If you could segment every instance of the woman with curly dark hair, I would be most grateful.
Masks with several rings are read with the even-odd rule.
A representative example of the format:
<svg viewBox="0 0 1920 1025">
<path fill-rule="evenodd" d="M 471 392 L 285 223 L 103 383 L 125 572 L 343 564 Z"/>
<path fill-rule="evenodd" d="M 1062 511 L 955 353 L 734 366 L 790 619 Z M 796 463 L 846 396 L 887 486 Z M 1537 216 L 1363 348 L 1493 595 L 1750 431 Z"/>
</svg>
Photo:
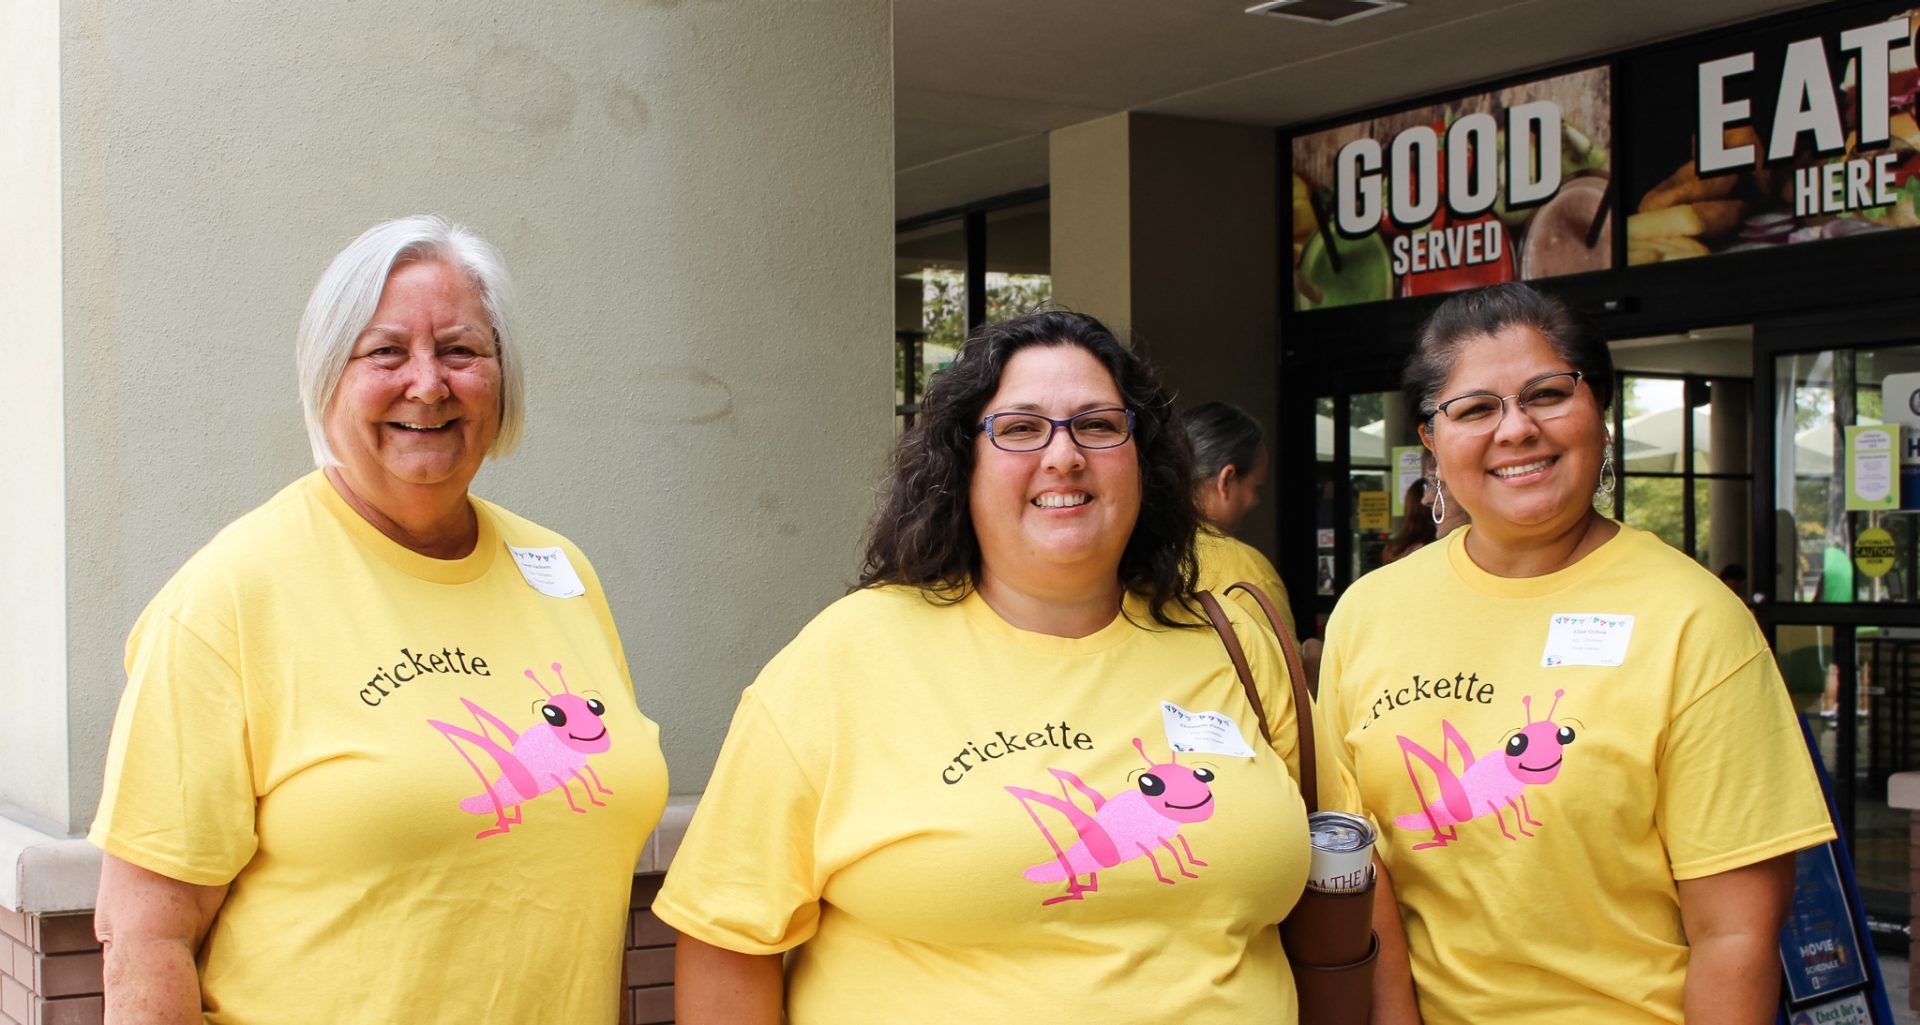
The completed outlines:
<svg viewBox="0 0 1920 1025">
<path fill-rule="evenodd" d="M 1190 603 L 1196 512 L 1187 444 L 1176 411 L 1152 370 L 1094 318 L 1056 310 L 982 327 L 929 387 L 922 421 L 901 439 L 857 589 L 819 615 L 745 693 L 712 780 L 653 910 L 680 931 L 675 1008 L 681 1023 L 837 1023 L 993 1019 L 1216 1023 L 1297 1020 L 1293 983 L 1274 928 L 1302 891 L 1308 854 L 1288 677 L 1272 635 L 1229 602 L 1277 739 L 1267 744 L 1221 643 Z"/>
</svg>

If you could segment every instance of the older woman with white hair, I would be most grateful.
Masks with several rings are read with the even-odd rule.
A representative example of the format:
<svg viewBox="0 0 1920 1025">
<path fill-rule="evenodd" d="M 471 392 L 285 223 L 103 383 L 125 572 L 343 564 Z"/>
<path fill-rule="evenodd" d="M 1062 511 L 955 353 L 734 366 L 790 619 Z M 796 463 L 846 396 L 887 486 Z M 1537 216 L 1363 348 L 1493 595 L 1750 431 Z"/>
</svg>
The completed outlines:
<svg viewBox="0 0 1920 1025">
<path fill-rule="evenodd" d="M 522 349 L 510 326 L 511 283 L 495 249 L 470 231 L 428 215 L 378 224 L 338 254 L 314 288 L 296 349 L 307 429 L 318 467 L 222 531 L 175 574 L 138 619 L 127 646 L 128 683 L 114 728 L 101 807 L 89 837 L 106 852 L 95 923 L 104 947 L 108 1022 L 615 1021 L 632 869 L 663 807 L 667 781 L 655 725 L 641 715 L 605 595 L 582 553 L 563 537 L 467 493 L 483 460 L 512 450 L 523 424 Z"/>
</svg>

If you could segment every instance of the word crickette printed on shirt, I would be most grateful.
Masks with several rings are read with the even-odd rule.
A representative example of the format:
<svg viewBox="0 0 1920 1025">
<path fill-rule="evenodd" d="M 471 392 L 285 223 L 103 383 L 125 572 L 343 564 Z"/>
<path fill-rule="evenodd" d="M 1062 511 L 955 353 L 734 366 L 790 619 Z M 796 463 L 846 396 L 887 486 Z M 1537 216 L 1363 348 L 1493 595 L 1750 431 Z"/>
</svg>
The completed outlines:
<svg viewBox="0 0 1920 1025">
<path fill-rule="evenodd" d="M 1462 671 L 1450 677 L 1443 674 L 1432 678 L 1413 673 L 1407 685 L 1382 687 L 1377 698 L 1373 701 L 1368 719 L 1360 727 L 1363 731 L 1388 712 L 1416 702 L 1433 699 L 1474 702 L 1482 704 L 1492 704 L 1495 694 L 1495 686 L 1490 682 L 1482 682 L 1477 673 Z"/>
<path fill-rule="evenodd" d="M 941 779 L 948 785 L 958 784 L 970 772 L 984 763 L 1013 753 L 1044 748 L 1058 748 L 1085 751 L 1092 750 L 1093 742 L 1088 734 L 1074 731 L 1066 721 L 1047 724 L 1041 729 L 1022 733 L 1017 731 L 1012 735 L 1000 730 L 994 731 L 994 738 L 981 745 L 969 738 L 960 751 L 941 771 Z"/>
<path fill-rule="evenodd" d="M 417 652 L 411 647 L 400 647 L 397 660 L 391 665 L 378 665 L 369 679 L 358 690 L 358 699 L 369 707 L 377 707 L 408 684 L 427 676 L 448 674 L 490 677 L 489 663 L 485 658 L 467 653 L 458 646 L 444 647 L 437 653 L 427 648 Z"/>
</svg>

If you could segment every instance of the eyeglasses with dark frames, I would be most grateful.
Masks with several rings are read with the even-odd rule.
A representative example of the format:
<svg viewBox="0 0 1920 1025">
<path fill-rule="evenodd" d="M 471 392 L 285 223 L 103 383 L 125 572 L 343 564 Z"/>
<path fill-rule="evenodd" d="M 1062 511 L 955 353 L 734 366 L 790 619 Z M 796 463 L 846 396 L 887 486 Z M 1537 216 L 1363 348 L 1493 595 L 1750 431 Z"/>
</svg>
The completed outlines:
<svg viewBox="0 0 1920 1025">
<path fill-rule="evenodd" d="M 1501 397 L 1490 392 L 1473 392 L 1454 397 L 1435 405 L 1428 417 L 1441 419 L 1466 434 L 1479 434 L 1491 431 L 1503 421 L 1508 411 L 1507 403 L 1510 399 L 1536 421 L 1550 421 L 1566 415 L 1574 407 L 1572 401 L 1584 376 L 1582 371 L 1568 371 L 1542 375 L 1530 381 L 1517 393 Z"/>
<path fill-rule="evenodd" d="M 1119 407 L 1091 409 L 1062 420 L 1025 412 L 1001 412 L 987 415 L 978 427 L 995 447 L 1008 452 L 1030 452 L 1044 449 L 1051 443 L 1057 430 L 1065 428 L 1076 445 L 1084 449 L 1108 449 L 1124 444 L 1132 435 L 1135 424 L 1135 412 Z"/>
</svg>

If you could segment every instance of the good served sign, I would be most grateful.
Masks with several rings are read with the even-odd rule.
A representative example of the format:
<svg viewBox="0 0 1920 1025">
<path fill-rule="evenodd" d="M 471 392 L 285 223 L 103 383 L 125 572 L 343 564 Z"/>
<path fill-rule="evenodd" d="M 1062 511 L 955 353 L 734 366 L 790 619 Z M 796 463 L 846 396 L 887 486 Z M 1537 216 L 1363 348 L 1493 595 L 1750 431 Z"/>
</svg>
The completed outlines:
<svg viewBox="0 0 1920 1025">
<path fill-rule="evenodd" d="M 1371 119 L 1293 139 L 1293 279 L 1296 309 L 1315 309 L 1611 268 L 1610 71 L 1596 68 Z"/>
</svg>

